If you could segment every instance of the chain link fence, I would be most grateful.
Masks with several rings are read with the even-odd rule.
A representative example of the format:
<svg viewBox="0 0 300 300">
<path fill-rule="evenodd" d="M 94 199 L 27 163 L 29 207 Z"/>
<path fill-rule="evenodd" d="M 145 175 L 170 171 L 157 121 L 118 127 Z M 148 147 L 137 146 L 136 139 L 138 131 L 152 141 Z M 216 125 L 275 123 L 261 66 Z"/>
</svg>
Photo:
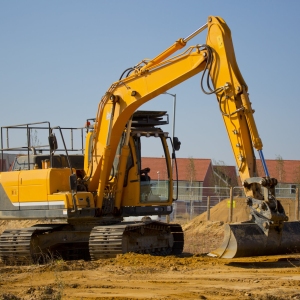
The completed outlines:
<svg viewBox="0 0 300 300">
<path fill-rule="evenodd" d="M 170 220 L 177 221 L 181 219 L 186 220 L 191 220 L 196 217 L 203 213 L 209 211 L 213 207 L 222 201 L 228 198 L 228 208 L 230 209 L 230 198 L 232 202 L 236 198 L 246 198 L 243 187 L 236 186 L 238 187 L 195 187 L 189 188 L 185 190 L 179 188 L 178 200 L 173 203 L 173 211 L 170 217 Z M 299 220 L 299 193 L 297 188 L 293 189 L 287 188 L 276 188 L 276 196 L 278 200 L 288 199 L 292 200 L 292 207 L 285 208 L 287 215 L 294 214 L 293 218 Z M 228 214 L 230 214 L 230 210 L 228 209 Z M 232 215 L 232 207 L 231 209 L 231 213 Z"/>
</svg>

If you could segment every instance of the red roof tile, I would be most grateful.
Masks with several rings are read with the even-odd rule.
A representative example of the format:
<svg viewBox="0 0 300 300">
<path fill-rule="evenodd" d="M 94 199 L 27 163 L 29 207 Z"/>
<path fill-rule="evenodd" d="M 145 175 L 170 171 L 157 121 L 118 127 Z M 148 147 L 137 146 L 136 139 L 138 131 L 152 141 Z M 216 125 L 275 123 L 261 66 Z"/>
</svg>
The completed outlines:
<svg viewBox="0 0 300 300">
<path fill-rule="evenodd" d="M 214 165 L 213 167 L 216 172 L 218 173 L 218 168 L 221 173 L 222 173 L 228 178 L 226 179 L 222 177 L 225 180 L 232 186 L 237 186 L 238 184 L 238 179 L 237 170 L 235 166 L 218 165 Z"/>
<path fill-rule="evenodd" d="M 300 160 L 276 160 L 266 159 L 267 166 L 270 176 L 275 178 L 281 183 L 300 183 Z M 158 178 L 158 172 L 161 179 L 165 179 L 167 172 L 166 173 L 165 158 L 163 157 L 159 158 L 151 157 L 143 157 L 142 160 L 142 168 L 148 167 L 151 169 L 150 176 L 152 179 L 157 180 Z M 195 174 L 196 178 L 195 181 L 203 182 L 208 180 L 212 170 L 212 163 L 210 159 L 206 159 L 192 158 L 195 166 Z M 190 158 L 177 158 L 178 176 L 178 180 L 183 181 L 189 180 L 187 166 L 189 162 Z M 236 178 L 236 166 L 222 166 L 222 168 L 226 168 L 226 175 L 232 178 Z M 263 177 L 265 176 L 261 161 L 257 158 L 257 166 L 258 176 Z"/>
<path fill-rule="evenodd" d="M 266 163 L 269 173 L 270 177 L 274 177 L 275 178 L 281 183 L 300 183 L 300 161 L 298 160 L 272 160 L 266 159 Z M 257 162 L 257 166 L 258 176 L 263 177 L 265 176 L 261 161 L 258 158 Z"/>
<path fill-rule="evenodd" d="M 149 167 L 151 170 L 149 174 L 152 179 L 157 180 L 158 178 L 158 171 L 161 179 L 165 179 L 167 172 L 165 162 L 165 158 L 143 157 L 142 160 L 142 168 Z M 193 158 L 195 169 L 195 181 L 203 182 L 205 179 L 211 166 L 211 159 L 201 159 Z M 178 175 L 178 180 L 183 181 L 188 180 L 188 173 L 187 166 L 189 162 L 190 158 L 177 158 L 176 161 L 177 161 Z"/>
</svg>

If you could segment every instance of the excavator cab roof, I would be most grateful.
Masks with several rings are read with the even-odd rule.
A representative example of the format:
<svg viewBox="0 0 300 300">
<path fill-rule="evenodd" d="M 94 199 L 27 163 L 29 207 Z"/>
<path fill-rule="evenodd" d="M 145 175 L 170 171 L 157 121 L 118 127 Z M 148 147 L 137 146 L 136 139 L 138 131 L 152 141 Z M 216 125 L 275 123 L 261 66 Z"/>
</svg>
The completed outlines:
<svg viewBox="0 0 300 300">
<path fill-rule="evenodd" d="M 141 126 L 151 127 L 161 125 L 165 125 L 169 124 L 169 117 L 166 111 L 148 111 L 138 110 L 133 114 L 132 123 L 132 127 L 143 127 Z"/>
<path fill-rule="evenodd" d="M 169 123 L 169 119 L 168 115 L 166 111 L 146 111 L 138 110 L 133 114 L 131 128 L 131 135 L 134 136 L 148 136 L 146 137 L 155 136 L 155 137 L 162 136 L 167 137 L 168 133 L 163 131 L 161 128 L 155 126 L 170 124 Z"/>
</svg>

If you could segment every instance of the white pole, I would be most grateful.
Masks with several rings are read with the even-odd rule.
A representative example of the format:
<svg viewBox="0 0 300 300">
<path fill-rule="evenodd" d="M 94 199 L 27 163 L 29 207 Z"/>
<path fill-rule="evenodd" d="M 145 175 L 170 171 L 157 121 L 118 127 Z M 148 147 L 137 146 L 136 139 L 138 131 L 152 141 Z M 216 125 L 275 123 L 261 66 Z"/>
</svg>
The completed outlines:
<svg viewBox="0 0 300 300">
<path fill-rule="evenodd" d="M 169 95 L 173 97 L 173 113 L 172 128 L 172 140 L 174 140 L 175 130 L 175 123 L 176 107 L 176 94 L 173 94 L 166 92 L 162 94 L 166 94 Z"/>
</svg>

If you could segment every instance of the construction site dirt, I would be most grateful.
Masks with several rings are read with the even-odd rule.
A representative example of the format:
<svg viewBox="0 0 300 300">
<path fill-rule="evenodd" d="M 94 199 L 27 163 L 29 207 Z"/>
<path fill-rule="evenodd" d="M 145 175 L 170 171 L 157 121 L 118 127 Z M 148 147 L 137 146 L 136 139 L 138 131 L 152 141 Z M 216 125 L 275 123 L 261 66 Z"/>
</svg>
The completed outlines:
<svg viewBox="0 0 300 300">
<path fill-rule="evenodd" d="M 189 221 L 182 220 L 185 237 L 185 244 L 184 253 L 179 256 L 153 256 L 129 253 L 112 258 L 95 261 L 75 261 L 51 260 L 48 264 L 40 265 L 14 266 L 6 266 L 0 260 L 0 300 L 24 299 L 33 300 L 76 299 L 112 299 L 124 300 L 135 299 L 257 299 L 265 300 L 292 299 L 300 299 L 300 253 L 276 256 L 263 256 L 229 259 L 219 259 L 207 256 L 208 252 L 218 247 L 223 240 L 223 225 L 227 222 L 228 214 L 227 200 L 225 200 L 213 208 L 210 214 L 211 220 L 207 222 L 207 215 L 203 214 Z M 241 222 L 248 218 L 248 213 L 242 200 L 236 202 L 234 210 L 234 222 Z M 0 221 L 0 233 L 7 228 L 31 226 L 36 221 Z"/>
</svg>

